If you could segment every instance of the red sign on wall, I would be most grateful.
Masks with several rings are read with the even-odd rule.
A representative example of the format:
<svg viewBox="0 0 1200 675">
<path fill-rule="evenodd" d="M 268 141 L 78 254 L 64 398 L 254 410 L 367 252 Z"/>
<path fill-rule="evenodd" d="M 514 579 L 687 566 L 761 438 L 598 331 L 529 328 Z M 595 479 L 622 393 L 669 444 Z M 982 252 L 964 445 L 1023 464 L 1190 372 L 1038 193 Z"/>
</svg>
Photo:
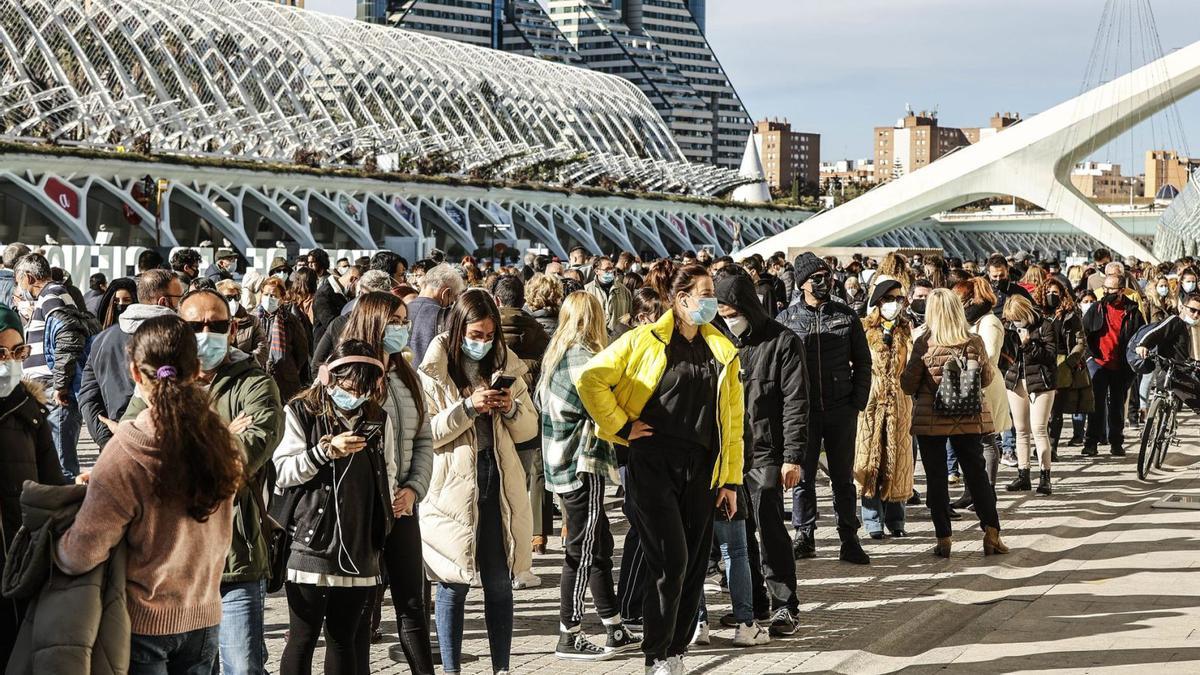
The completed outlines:
<svg viewBox="0 0 1200 675">
<path fill-rule="evenodd" d="M 74 188 L 68 184 L 56 178 L 52 177 L 47 180 L 44 190 L 48 197 L 73 217 L 78 218 L 80 213 L 79 195 Z"/>
</svg>

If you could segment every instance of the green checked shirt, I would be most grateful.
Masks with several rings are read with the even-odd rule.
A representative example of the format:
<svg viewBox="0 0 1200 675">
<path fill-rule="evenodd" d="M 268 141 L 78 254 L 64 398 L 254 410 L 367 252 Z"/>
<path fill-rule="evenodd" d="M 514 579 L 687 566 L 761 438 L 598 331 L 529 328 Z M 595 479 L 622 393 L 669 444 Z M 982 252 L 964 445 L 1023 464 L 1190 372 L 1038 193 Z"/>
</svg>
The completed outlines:
<svg viewBox="0 0 1200 675">
<path fill-rule="evenodd" d="M 583 487 L 578 474 L 589 473 L 605 479 L 610 483 L 619 482 L 616 455 L 611 444 L 596 437 L 594 424 L 585 410 L 574 384 L 593 354 L 583 347 L 576 344 L 567 351 L 557 365 L 545 387 L 538 391 L 542 428 L 542 444 L 546 489 L 557 494 L 569 493 Z"/>
</svg>

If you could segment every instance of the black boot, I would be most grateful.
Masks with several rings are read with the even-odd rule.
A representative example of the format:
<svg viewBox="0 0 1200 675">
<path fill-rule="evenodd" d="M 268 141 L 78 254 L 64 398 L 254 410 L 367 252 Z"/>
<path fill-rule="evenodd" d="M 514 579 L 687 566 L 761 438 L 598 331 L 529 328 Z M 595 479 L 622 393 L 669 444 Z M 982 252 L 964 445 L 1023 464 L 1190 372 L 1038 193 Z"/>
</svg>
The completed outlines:
<svg viewBox="0 0 1200 675">
<path fill-rule="evenodd" d="M 793 547 L 794 557 L 796 560 L 812 558 L 816 558 L 815 534 L 812 532 L 806 532 L 802 531 L 797 533 L 793 541 Z"/>
<path fill-rule="evenodd" d="M 973 503 L 973 498 L 969 486 L 964 488 L 962 496 L 951 502 L 951 509 L 964 509 L 970 507 Z"/>
<path fill-rule="evenodd" d="M 1050 470 L 1041 470 L 1040 473 L 1039 483 L 1036 489 L 1037 493 L 1044 495 L 1051 495 L 1052 493 L 1050 478 Z"/>
<path fill-rule="evenodd" d="M 846 538 L 842 543 L 839 556 L 840 560 L 850 563 L 862 565 L 870 565 L 870 559 L 863 549 L 857 537 Z"/>
<path fill-rule="evenodd" d="M 1018 475 L 1013 481 L 1009 483 L 1006 489 L 1011 492 L 1020 491 L 1027 491 L 1032 489 L 1030 478 L 1030 469 L 1018 469 Z"/>
</svg>

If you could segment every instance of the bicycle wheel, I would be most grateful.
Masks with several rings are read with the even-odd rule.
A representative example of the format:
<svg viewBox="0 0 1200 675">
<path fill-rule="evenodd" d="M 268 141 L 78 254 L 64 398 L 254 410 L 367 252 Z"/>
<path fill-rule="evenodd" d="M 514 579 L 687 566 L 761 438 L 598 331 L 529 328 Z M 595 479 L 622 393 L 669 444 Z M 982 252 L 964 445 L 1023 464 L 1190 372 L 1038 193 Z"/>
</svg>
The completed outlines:
<svg viewBox="0 0 1200 675">
<path fill-rule="evenodd" d="M 1176 436 L 1178 425 L 1178 420 L 1177 416 L 1180 408 L 1177 398 L 1170 407 L 1166 410 L 1165 421 L 1166 422 L 1165 431 L 1156 445 L 1153 466 L 1155 470 L 1161 470 L 1166 455 L 1168 450 Z"/>
<path fill-rule="evenodd" d="M 1162 399 L 1154 395 L 1151 399 L 1142 432 L 1137 464 L 1137 472 L 1140 480 L 1146 480 L 1150 470 L 1157 448 L 1157 439 L 1162 430 Z"/>
</svg>

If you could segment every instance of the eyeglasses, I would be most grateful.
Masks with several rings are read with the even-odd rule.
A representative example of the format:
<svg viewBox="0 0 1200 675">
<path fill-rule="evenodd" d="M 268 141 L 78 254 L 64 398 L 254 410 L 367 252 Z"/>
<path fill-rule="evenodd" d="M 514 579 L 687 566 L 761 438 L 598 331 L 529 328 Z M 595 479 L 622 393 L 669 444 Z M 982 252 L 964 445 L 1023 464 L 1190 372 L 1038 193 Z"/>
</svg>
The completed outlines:
<svg viewBox="0 0 1200 675">
<path fill-rule="evenodd" d="M 231 295 L 233 296 L 224 296 L 227 301 L 235 301 L 240 300 L 240 296 L 236 295 Z"/>
<path fill-rule="evenodd" d="M 224 334 L 228 333 L 231 323 L 228 319 L 218 321 L 187 321 L 185 322 L 195 335 L 205 332 L 206 327 L 210 333 Z"/>
<path fill-rule="evenodd" d="M 23 345 L 12 349 L 0 347 L 0 361 L 22 361 L 29 357 L 33 348 L 29 345 Z"/>
<path fill-rule="evenodd" d="M 1193 315 L 1200 314 L 1200 308 L 1195 308 L 1188 305 L 1185 305 L 1183 308 Z"/>
</svg>

